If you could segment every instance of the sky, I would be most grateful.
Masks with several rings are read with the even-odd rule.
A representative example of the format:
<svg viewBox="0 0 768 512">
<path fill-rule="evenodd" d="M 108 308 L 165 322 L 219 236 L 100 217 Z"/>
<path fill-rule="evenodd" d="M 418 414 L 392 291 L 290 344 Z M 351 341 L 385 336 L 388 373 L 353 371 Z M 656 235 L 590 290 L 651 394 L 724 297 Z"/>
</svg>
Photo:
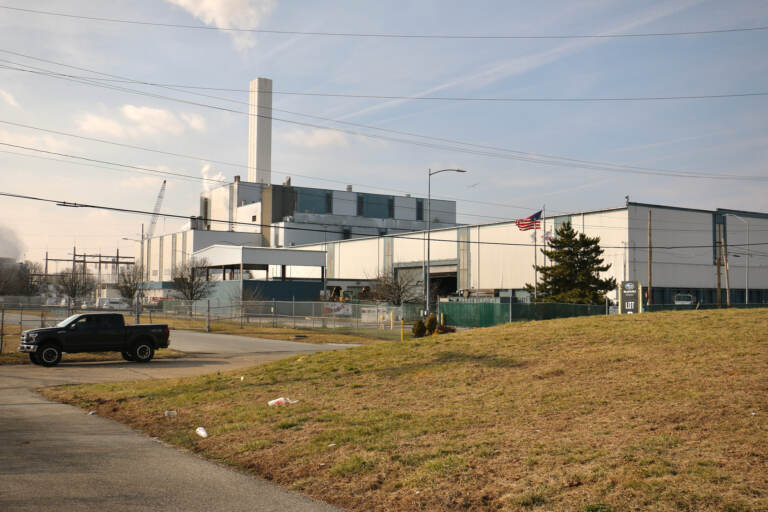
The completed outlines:
<svg viewBox="0 0 768 512">
<path fill-rule="evenodd" d="M 391 2 L 255 0 L 138 0 L 109 2 L 5 0 L 1 5 L 78 15 L 209 27 L 202 30 L 81 20 L 0 9 L 0 192 L 151 211 L 163 179 L 168 181 L 162 212 L 184 215 L 198 215 L 201 180 L 153 174 L 151 169 L 230 181 L 234 175 L 247 176 L 248 116 L 237 112 L 247 108 L 247 92 L 164 88 L 121 82 L 76 83 L 39 72 L 107 78 L 95 72 L 146 82 L 246 90 L 251 79 L 262 76 L 274 80 L 273 183 L 290 176 L 294 185 L 343 189 L 348 182 L 358 190 L 426 195 L 428 169 L 459 167 L 469 172 L 434 176 L 433 196 L 457 199 L 458 222 L 477 223 L 524 217 L 545 206 L 547 214 L 622 206 L 626 200 L 706 209 L 727 208 L 768 212 L 767 182 L 741 179 L 717 180 L 629 173 L 532 162 L 529 153 L 671 171 L 741 176 L 768 176 L 768 96 L 692 100 L 601 102 L 506 102 L 399 100 L 279 94 L 289 92 L 357 95 L 492 98 L 586 98 L 684 96 L 768 92 L 768 30 L 666 37 L 551 39 L 456 39 L 347 37 L 226 31 L 222 28 L 250 28 L 292 32 L 484 35 L 539 35 L 657 33 L 768 26 L 768 9 L 762 1 L 553 1 L 549 2 L 424 0 Z M 149 225 L 149 216 L 83 209 L 0 197 L 0 255 L 40 261 L 47 250 L 52 257 L 69 258 L 75 245 L 79 252 L 132 255 L 141 224 Z M 496 148 L 491 150 L 338 124 L 306 115 Z M 23 127 L 17 124 L 120 143 L 111 145 Z M 100 161 L 84 166 L 52 153 L 76 155 Z M 180 221 L 159 220 L 157 232 L 178 230 Z M 159 154 L 125 146 L 155 149 L 184 156 Z M 142 172 L 102 162 L 142 167 Z M 369 138 L 351 132 L 384 135 Z M 51 152 L 31 152 L 18 145 Z"/>
</svg>

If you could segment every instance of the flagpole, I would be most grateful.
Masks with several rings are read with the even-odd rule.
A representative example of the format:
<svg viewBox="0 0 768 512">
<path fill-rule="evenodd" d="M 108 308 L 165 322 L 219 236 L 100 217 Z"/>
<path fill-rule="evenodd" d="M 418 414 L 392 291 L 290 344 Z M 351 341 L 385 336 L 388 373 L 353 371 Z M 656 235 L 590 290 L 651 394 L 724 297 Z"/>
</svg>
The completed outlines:
<svg viewBox="0 0 768 512">
<path fill-rule="evenodd" d="M 534 302 L 537 298 L 538 277 L 537 262 L 537 220 L 534 220 Z"/>
<path fill-rule="evenodd" d="M 543 205 L 542 212 L 543 231 L 542 238 L 542 244 L 546 247 L 547 240 L 546 221 L 545 206 L 547 205 Z M 544 266 L 548 265 L 547 264 L 547 258 L 546 254 L 544 254 L 543 263 Z"/>
</svg>

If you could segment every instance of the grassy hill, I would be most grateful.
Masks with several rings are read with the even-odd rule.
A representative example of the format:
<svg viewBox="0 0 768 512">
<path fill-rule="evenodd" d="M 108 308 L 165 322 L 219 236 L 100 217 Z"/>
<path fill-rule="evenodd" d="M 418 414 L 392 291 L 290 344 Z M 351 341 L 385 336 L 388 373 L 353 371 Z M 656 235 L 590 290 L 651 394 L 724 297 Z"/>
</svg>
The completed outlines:
<svg viewBox="0 0 768 512">
<path fill-rule="evenodd" d="M 302 356 L 237 372 L 182 379 L 52 388 L 46 394 L 120 420 L 153 436 L 351 510 L 573 510 L 586 512 L 636 510 L 768 510 L 768 310 L 715 310 L 567 319 L 513 324 L 414 341 L 365 346 L 345 351 Z M 300 400 L 296 405 L 269 408 L 265 402 L 280 395 Z M 211 437 L 202 440 L 193 433 L 197 425 L 206 427 Z M 175 420 L 163 417 L 167 408 L 179 411 Z"/>
</svg>

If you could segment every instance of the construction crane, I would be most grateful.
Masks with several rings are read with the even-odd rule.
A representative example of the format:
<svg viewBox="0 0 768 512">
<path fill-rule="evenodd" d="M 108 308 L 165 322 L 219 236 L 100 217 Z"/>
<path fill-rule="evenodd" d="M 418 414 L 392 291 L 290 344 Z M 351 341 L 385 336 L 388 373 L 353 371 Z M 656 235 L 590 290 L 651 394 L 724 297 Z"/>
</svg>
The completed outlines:
<svg viewBox="0 0 768 512">
<path fill-rule="evenodd" d="M 155 228 L 159 217 L 160 209 L 162 205 L 163 200 L 166 188 L 166 180 L 163 180 L 161 187 L 159 192 L 153 209 L 153 214 L 150 223 L 149 228 L 145 236 L 145 239 L 150 239 L 153 237 Z"/>
</svg>

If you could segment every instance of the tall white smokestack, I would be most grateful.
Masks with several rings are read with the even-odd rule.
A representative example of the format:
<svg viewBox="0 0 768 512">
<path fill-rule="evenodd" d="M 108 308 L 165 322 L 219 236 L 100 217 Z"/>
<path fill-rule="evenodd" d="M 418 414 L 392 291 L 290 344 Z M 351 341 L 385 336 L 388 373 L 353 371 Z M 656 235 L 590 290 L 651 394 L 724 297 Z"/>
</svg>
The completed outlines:
<svg viewBox="0 0 768 512">
<path fill-rule="evenodd" d="M 256 78 L 250 82 L 249 119 L 248 181 L 267 184 L 271 184 L 271 153 L 272 135 L 271 131 L 272 123 L 272 80 L 265 78 Z"/>
</svg>

